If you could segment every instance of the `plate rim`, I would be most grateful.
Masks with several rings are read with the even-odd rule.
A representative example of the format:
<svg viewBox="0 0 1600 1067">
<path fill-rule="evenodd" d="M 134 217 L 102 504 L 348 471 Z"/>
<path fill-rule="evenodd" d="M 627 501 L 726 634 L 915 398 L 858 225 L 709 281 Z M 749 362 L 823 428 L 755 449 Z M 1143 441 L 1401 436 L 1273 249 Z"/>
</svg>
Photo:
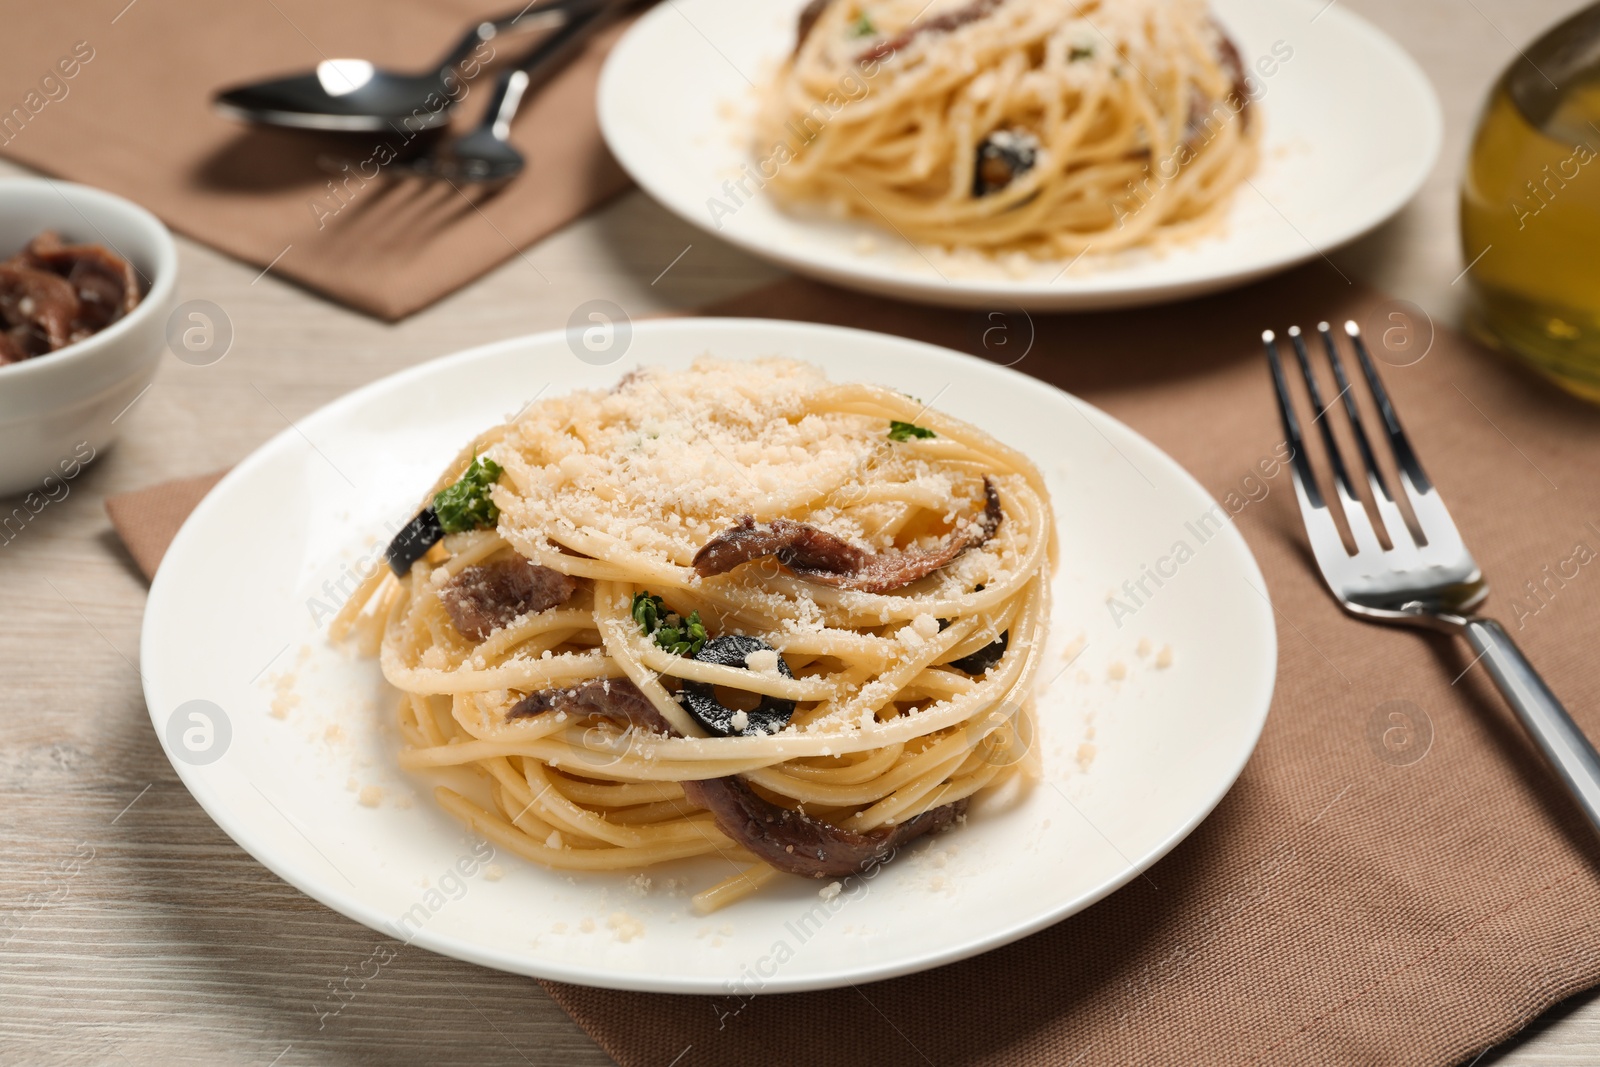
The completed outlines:
<svg viewBox="0 0 1600 1067">
<path fill-rule="evenodd" d="M 1315 245 L 1303 238 L 1298 246 L 1287 241 L 1279 252 L 1222 272 L 1153 283 L 1118 282 L 1116 270 L 1073 281 L 1072 287 L 992 278 L 938 279 L 861 269 L 844 256 L 832 262 L 790 252 L 777 243 L 765 243 L 734 231 L 715 228 L 700 212 L 682 210 L 656 193 L 650 162 L 617 132 L 619 123 L 611 102 L 622 99 L 629 48 L 638 48 L 654 26 L 679 8 L 676 3 L 649 10 L 628 29 L 605 60 L 596 91 L 598 122 L 608 149 L 633 181 L 659 206 L 697 229 L 757 257 L 805 275 L 860 291 L 926 303 L 946 302 L 969 308 L 1004 302 L 1029 311 L 1092 311 L 1174 302 L 1240 286 L 1293 268 L 1353 243 L 1392 219 L 1419 193 L 1439 163 L 1445 133 L 1442 103 L 1430 78 L 1409 52 L 1375 24 L 1347 8 L 1330 5 L 1317 15 L 1364 38 L 1369 45 L 1386 54 L 1394 69 L 1414 84 L 1427 121 L 1414 139 L 1419 146 L 1412 171 L 1361 219 Z M 1313 0 L 1303 0 L 1294 6 L 1315 7 Z"/>
<path fill-rule="evenodd" d="M 1259 743 L 1277 686 L 1278 642 L 1270 591 L 1253 552 L 1234 523 L 1225 526 L 1262 598 L 1263 668 L 1255 683 L 1260 690 L 1247 742 L 1227 765 L 1208 801 L 1138 857 L 1106 882 L 1025 920 L 951 946 L 851 969 L 835 968 L 812 977 L 779 975 L 763 984 L 762 993 L 801 992 L 883 980 L 958 962 L 1010 944 L 1085 910 L 1139 877 L 1191 834 L 1233 788 Z M 161 642 L 155 631 L 167 599 L 175 596 L 173 571 L 158 567 L 147 598 L 140 630 L 140 675 L 146 710 L 161 748 L 187 791 L 225 834 L 257 862 L 316 902 L 379 933 L 393 938 L 392 917 L 367 904 L 358 892 L 347 892 L 283 855 L 231 813 L 206 780 L 203 769 L 174 758 L 157 707 L 167 707 L 154 691 L 165 671 L 152 665 Z M 227 493 L 271 460 L 286 443 L 300 440 L 300 429 L 365 403 L 371 396 L 458 365 L 565 338 L 568 330 L 558 328 L 496 341 L 422 361 L 344 393 L 268 439 L 230 469 L 190 513 L 169 546 L 165 558 L 180 556 L 188 542 L 201 536 L 212 512 L 221 509 Z M 825 337 L 847 335 L 906 347 L 942 359 L 977 362 L 1014 383 L 1064 402 L 1143 443 L 1203 500 L 1217 501 L 1185 467 L 1145 436 L 1090 402 L 1028 374 L 924 341 L 853 327 L 767 318 L 694 316 L 635 321 L 633 331 L 676 333 L 754 329 Z M 404 943 L 503 972 L 592 987 L 641 992 L 698 995 L 726 995 L 727 980 L 673 976 L 645 971 L 595 970 L 542 960 L 528 952 L 501 951 L 424 927 Z"/>
</svg>

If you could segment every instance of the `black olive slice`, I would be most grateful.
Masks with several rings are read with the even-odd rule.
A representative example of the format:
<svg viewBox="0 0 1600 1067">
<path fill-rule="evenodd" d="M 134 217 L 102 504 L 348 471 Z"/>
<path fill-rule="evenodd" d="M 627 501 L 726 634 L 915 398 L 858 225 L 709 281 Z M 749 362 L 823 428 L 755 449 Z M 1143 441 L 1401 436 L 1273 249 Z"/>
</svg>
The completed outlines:
<svg viewBox="0 0 1600 1067">
<path fill-rule="evenodd" d="M 978 144 L 974 171 L 973 196 L 981 197 L 1004 188 L 1036 164 L 1040 146 L 1037 138 L 1027 131 L 1011 130 L 996 130 Z"/>
<path fill-rule="evenodd" d="M 995 641 L 963 657 L 949 662 L 950 666 L 974 675 L 985 673 L 1002 658 L 1008 647 L 1009 631 L 1003 631 Z"/>
<path fill-rule="evenodd" d="M 719 736 L 766 736 L 777 732 L 787 725 L 796 707 L 795 701 L 764 695 L 756 708 L 742 712 L 722 705 L 716 698 L 714 685 L 685 680 L 683 684 L 684 703 L 691 716 L 712 734 Z M 775 651 L 772 646 L 760 638 L 742 635 L 723 635 L 708 641 L 693 658 L 702 662 L 745 669 L 748 655 L 763 650 Z M 787 678 L 794 675 L 780 653 L 777 658 L 778 672 Z M 743 728 L 735 727 L 735 718 L 742 715 Z"/>
<path fill-rule="evenodd" d="M 413 563 L 424 556 L 430 548 L 444 537 L 445 533 L 432 506 L 423 509 L 387 546 L 384 555 L 396 577 L 403 577 L 409 570 Z"/>
</svg>

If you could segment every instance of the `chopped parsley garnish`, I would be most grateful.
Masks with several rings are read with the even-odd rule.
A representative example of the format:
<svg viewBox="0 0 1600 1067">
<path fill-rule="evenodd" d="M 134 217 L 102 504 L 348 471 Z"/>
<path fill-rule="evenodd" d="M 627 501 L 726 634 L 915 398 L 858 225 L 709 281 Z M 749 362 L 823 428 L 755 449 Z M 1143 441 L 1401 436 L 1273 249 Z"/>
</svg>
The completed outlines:
<svg viewBox="0 0 1600 1067">
<path fill-rule="evenodd" d="M 695 656 L 705 644 L 708 636 L 698 611 L 692 612 L 686 619 L 668 611 L 660 597 L 641 591 L 634 596 L 631 605 L 631 615 L 646 636 L 652 637 L 658 646 L 672 654 L 683 656 Z"/>
<path fill-rule="evenodd" d="M 436 494 L 432 505 L 444 533 L 452 534 L 492 526 L 497 522 L 499 510 L 490 498 L 489 491 L 502 473 L 502 467 L 492 460 L 484 457 L 477 457 L 458 481 Z"/>
<path fill-rule="evenodd" d="M 876 35 L 877 30 L 867 13 L 863 11 L 851 27 L 851 33 L 853 37 L 860 38 Z"/>
<path fill-rule="evenodd" d="M 654 632 L 659 625 L 661 615 L 664 613 L 664 603 L 660 597 L 654 596 L 645 591 L 636 593 L 631 603 L 631 615 L 644 633 L 648 635 Z"/>
<path fill-rule="evenodd" d="M 935 432 L 927 428 L 908 422 L 896 420 L 891 420 L 888 434 L 889 440 L 903 442 L 913 438 L 924 439 L 937 437 Z"/>
<path fill-rule="evenodd" d="M 1069 62 L 1074 62 L 1089 59 L 1094 56 L 1094 49 L 1092 45 L 1075 45 L 1070 49 L 1068 57 Z"/>
</svg>

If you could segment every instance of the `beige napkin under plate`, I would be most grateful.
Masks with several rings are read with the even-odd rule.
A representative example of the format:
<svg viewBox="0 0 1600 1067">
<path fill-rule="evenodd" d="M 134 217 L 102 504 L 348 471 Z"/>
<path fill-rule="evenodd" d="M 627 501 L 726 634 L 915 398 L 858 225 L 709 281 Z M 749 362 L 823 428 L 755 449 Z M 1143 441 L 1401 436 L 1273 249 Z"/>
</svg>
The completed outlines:
<svg viewBox="0 0 1600 1067">
<path fill-rule="evenodd" d="M 856 988 L 748 998 L 652 995 L 543 983 L 552 996 L 624 1067 L 781 1064 L 828 1065 L 1306 1064 L 1427 1066 L 1465 1062 L 1566 996 L 1600 982 L 1600 848 L 1575 807 L 1557 787 L 1463 643 L 1358 623 L 1342 614 L 1315 576 L 1286 471 L 1264 477 L 1260 464 L 1282 441 L 1258 340 L 1261 329 L 1350 317 L 1381 333 L 1386 302 L 1316 266 L 1227 295 L 1156 310 L 1058 317 L 929 310 L 791 280 L 714 308 L 715 313 L 832 321 L 921 338 L 1008 363 L 1028 349 L 1016 367 L 1092 400 L 1165 448 L 1226 503 L 1264 570 L 1278 612 L 1280 657 L 1276 695 L 1262 741 L 1240 780 L 1214 813 L 1163 861 L 1108 899 L 1044 932 L 960 964 Z M 1421 336 L 1384 371 L 1418 449 L 1495 588 L 1490 603 L 1591 736 L 1600 738 L 1600 561 L 1600 511 L 1600 414 L 1440 329 L 1420 361 Z M 199 485 L 185 495 L 167 486 L 109 502 L 129 544 L 154 523 L 168 531 Z M 1398 751 L 1382 742 L 1387 702 L 1408 701 L 1417 736 Z"/>
<path fill-rule="evenodd" d="M 428 69 L 476 18 L 506 13 L 507 0 L 273 0 L 269 3 L 209 3 L 202 0 L 96 0 L 28 5 L 26 17 L 8 18 L 0 40 L 0 155 L 45 173 L 103 188 L 149 208 L 176 231 L 361 310 L 392 321 L 426 307 L 629 185 L 603 144 L 594 108 L 600 64 L 623 28 L 610 27 L 522 106 L 511 139 L 528 159 L 527 169 L 499 192 L 399 176 L 388 154 L 408 147 L 404 133 L 340 135 L 248 128 L 211 110 L 211 94 L 226 85 L 310 69 L 327 57 L 360 57 L 399 71 Z M 491 88 L 492 68 L 472 80 L 456 111 L 456 130 L 476 122 Z M 499 64 L 520 53 L 534 38 L 501 38 L 484 46 L 483 57 Z"/>
</svg>

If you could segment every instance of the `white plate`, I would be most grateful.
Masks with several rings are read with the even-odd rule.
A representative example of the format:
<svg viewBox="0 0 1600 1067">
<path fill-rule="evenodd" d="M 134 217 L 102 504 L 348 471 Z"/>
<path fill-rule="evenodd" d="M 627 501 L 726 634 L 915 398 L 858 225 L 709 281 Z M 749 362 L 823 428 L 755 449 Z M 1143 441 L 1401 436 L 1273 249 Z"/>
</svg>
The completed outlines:
<svg viewBox="0 0 1600 1067">
<path fill-rule="evenodd" d="M 1421 70 L 1398 45 L 1347 9 L 1319 0 L 1212 0 L 1248 67 L 1287 47 L 1293 54 L 1269 76 L 1255 75 L 1265 90 L 1257 101 L 1266 126 L 1261 167 L 1236 194 L 1225 232 L 1160 256 L 1142 251 L 1078 262 L 1037 264 L 1014 276 L 1002 266 L 957 265 L 865 221 L 834 221 L 786 213 L 760 192 L 747 199 L 723 186 L 754 160 L 749 130 L 754 96 L 793 44 L 797 0 L 676 0 L 657 6 L 634 26 L 608 58 L 599 87 L 599 114 L 605 138 L 616 157 L 645 190 L 682 218 L 764 258 L 840 285 L 920 301 L 969 307 L 1021 307 L 1032 311 L 1104 308 L 1180 299 L 1256 279 L 1331 251 L 1384 221 L 1416 192 L 1433 166 L 1442 140 L 1442 115 L 1435 93 Z"/>
<path fill-rule="evenodd" d="M 142 638 L 142 672 L 151 719 L 184 783 L 214 820 L 246 850 L 290 883 L 344 915 L 432 950 L 509 971 L 610 988 L 703 993 L 814 989 L 907 973 L 985 951 L 1053 923 L 1122 886 L 1188 835 L 1235 781 L 1263 726 L 1275 675 L 1275 632 L 1263 580 L 1241 537 L 1223 520 L 1202 544 L 1195 527 L 1214 505 L 1199 484 L 1157 448 L 1106 414 L 1026 376 L 936 347 L 866 332 L 762 320 L 681 320 L 635 324 L 625 358 L 603 367 L 579 361 L 562 332 L 511 340 L 421 365 L 363 388 L 300 421 L 235 468 L 200 505 L 174 540 L 150 592 Z M 706 352 L 733 359 L 779 354 L 819 363 L 835 379 L 887 383 L 991 430 L 1037 459 L 1055 495 L 1063 564 L 1055 582 L 1054 628 L 1041 682 L 1059 673 L 1040 703 L 1045 781 L 1008 809 L 976 808 L 965 826 L 922 843 L 827 903 L 811 880 L 789 879 L 707 919 L 692 915 L 686 894 L 725 877 L 725 863 L 699 859 L 652 870 L 648 892 L 626 875 L 557 874 L 504 853 L 491 873 L 473 858 L 474 839 L 432 802 L 430 782 L 397 770 L 393 702 L 375 666 L 325 642 L 324 626 L 342 576 L 377 551 L 460 444 L 536 395 L 609 384 L 638 363 L 679 366 Z M 1180 539 L 1195 553 L 1117 627 L 1105 597 L 1169 554 Z M 1136 651 L 1141 638 L 1174 651 L 1166 670 Z M 607 924 L 620 911 L 644 928 L 630 941 Z M 383 789 L 378 807 L 362 806 L 350 783 Z M 190 715 L 189 701 L 211 702 L 212 733 Z M 1078 764 L 1090 714 L 1097 755 Z M 1070 668 L 1061 655 L 1082 633 L 1088 645 Z M 448 873 L 463 856 L 478 870 L 465 879 Z M 1127 666 L 1126 681 L 1108 681 L 1113 662 Z M 687 878 L 687 889 L 668 890 L 667 878 Z"/>
</svg>

